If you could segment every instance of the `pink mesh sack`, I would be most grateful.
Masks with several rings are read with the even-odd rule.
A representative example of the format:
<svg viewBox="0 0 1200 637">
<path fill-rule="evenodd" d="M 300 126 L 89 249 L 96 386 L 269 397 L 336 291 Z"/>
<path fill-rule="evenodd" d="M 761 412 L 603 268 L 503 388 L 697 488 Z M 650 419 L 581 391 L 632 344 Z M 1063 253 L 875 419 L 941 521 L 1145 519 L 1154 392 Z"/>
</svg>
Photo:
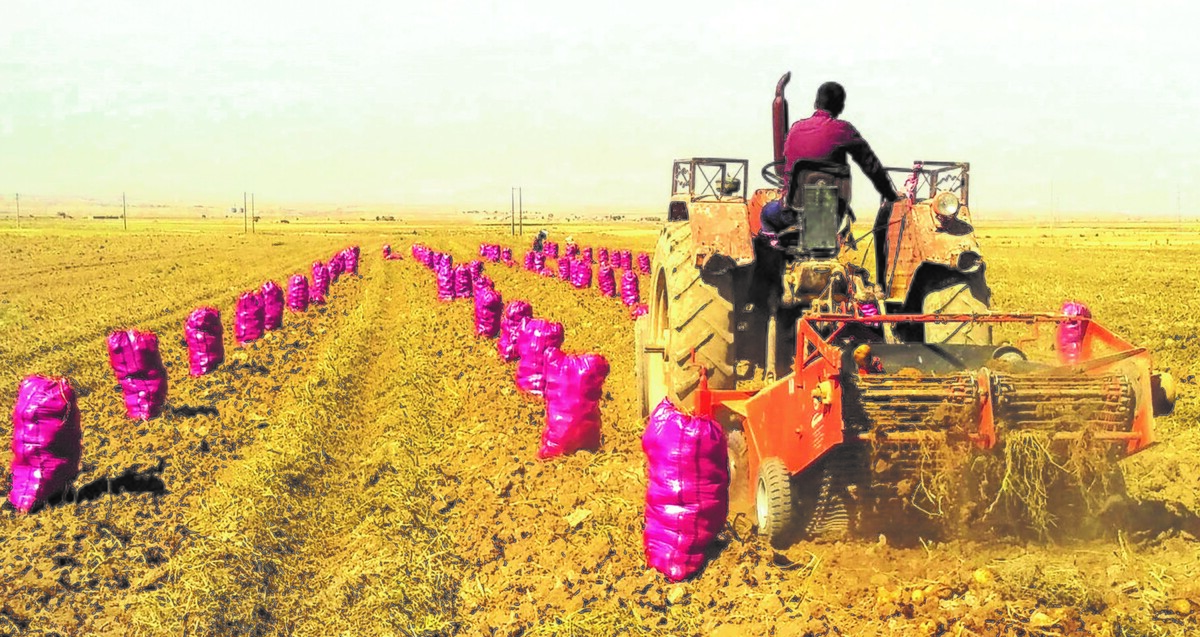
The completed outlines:
<svg viewBox="0 0 1200 637">
<path fill-rule="evenodd" d="M 582 449 L 599 450 L 601 439 L 601 423 L 599 403 L 603 393 L 603 385 L 609 372 L 609 364 L 603 356 L 592 353 L 573 355 L 554 348 L 548 351 L 544 364 L 546 408 L 546 421 L 538 456 L 543 459 L 575 452 Z"/>
<path fill-rule="evenodd" d="M 599 264 L 603 265 L 610 264 L 609 254 L 609 250 L 605 247 L 600 247 L 598 250 L 597 256 Z M 619 264 L 619 261 L 616 262 Z"/>
<path fill-rule="evenodd" d="M 581 257 L 589 266 L 594 262 L 593 254 L 593 250 L 591 246 L 582 248 Z"/>
<path fill-rule="evenodd" d="M 689 416 L 676 410 L 665 398 L 652 413 L 642 437 L 642 446 L 647 459 L 648 482 L 645 503 L 644 548 L 648 565 L 660 571 L 671 581 L 680 581 L 696 573 L 704 563 L 707 551 L 726 521 L 728 510 L 728 459 L 725 435 L 720 425 L 710 418 Z"/>
<path fill-rule="evenodd" d="M 468 299 L 472 297 L 473 285 L 473 279 L 471 270 L 467 264 L 460 264 L 454 268 L 455 288 L 455 298 Z"/>
<path fill-rule="evenodd" d="M 529 302 L 522 300 L 515 300 L 507 303 L 504 308 L 497 345 L 499 357 L 506 362 L 511 362 L 519 359 L 519 353 L 517 347 L 517 341 L 526 321 L 532 319 L 532 308 Z"/>
<path fill-rule="evenodd" d="M 571 275 L 572 259 L 564 257 L 558 260 L 559 277 L 563 282 L 570 283 L 571 281 Z"/>
<path fill-rule="evenodd" d="M 128 418 L 142 420 L 153 418 L 160 415 L 167 396 L 168 384 L 166 372 L 159 350 L 156 334 L 131 329 L 111 333 L 107 341 L 110 365 L 122 389 Z"/>
<path fill-rule="evenodd" d="M 264 312 L 263 299 L 260 293 L 256 291 L 242 292 L 237 301 L 235 319 L 235 338 L 239 345 L 255 341 L 262 337 L 264 330 Z"/>
<path fill-rule="evenodd" d="M 512 250 L 509 248 L 503 248 L 501 252 L 501 259 L 504 264 L 511 267 L 514 263 L 512 257 Z"/>
<path fill-rule="evenodd" d="M 484 263 L 479 260 L 472 260 L 467 265 L 473 280 L 483 275 L 484 269 Z"/>
<path fill-rule="evenodd" d="M 1075 364 L 1084 356 L 1083 347 L 1087 321 L 1069 320 L 1059 323 L 1056 334 L 1059 360 L 1065 364 Z M 1085 304 L 1073 301 L 1065 301 L 1062 306 L 1060 314 L 1073 317 L 1091 318 L 1090 310 Z"/>
<path fill-rule="evenodd" d="M 295 274 L 290 277 L 287 298 L 287 306 L 290 311 L 295 312 L 305 312 L 308 308 L 309 301 L 308 284 L 306 277 L 300 274 Z"/>
<path fill-rule="evenodd" d="M 345 274 L 358 275 L 359 262 L 360 258 L 360 250 L 359 246 L 355 245 L 346 249 L 346 256 L 343 260 L 343 268 Z"/>
<path fill-rule="evenodd" d="M 631 307 L 639 303 L 640 301 L 638 276 L 631 270 L 626 270 L 622 276 L 621 287 L 621 298 L 624 305 Z"/>
<path fill-rule="evenodd" d="M 325 305 L 330 283 L 330 275 L 327 266 L 319 261 L 315 261 L 312 265 L 311 285 L 309 287 L 309 300 L 311 304 L 318 305 Z"/>
<path fill-rule="evenodd" d="M 638 269 L 642 275 L 650 274 L 651 264 L 650 256 L 646 253 L 643 252 L 638 254 L 637 259 Z"/>
<path fill-rule="evenodd" d="M 224 360 L 223 331 L 219 310 L 212 307 L 199 307 L 192 312 L 185 322 L 184 330 L 189 354 L 189 372 L 191 376 L 198 377 L 214 371 Z"/>
<path fill-rule="evenodd" d="M 446 302 L 454 300 L 456 296 L 456 278 L 454 268 L 448 265 L 443 262 L 435 268 L 437 288 L 437 297 L 439 301 Z"/>
<path fill-rule="evenodd" d="M 330 284 L 336 283 L 343 272 L 343 253 L 337 253 L 326 264 L 329 274 Z"/>
<path fill-rule="evenodd" d="M 389 243 L 382 246 L 382 258 L 386 260 L 391 258 L 392 253 L 392 249 Z"/>
<path fill-rule="evenodd" d="M 544 364 L 546 352 L 553 348 L 560 348 L 564 339 L 563 324 L 544 319 L 534 318 L 525 322 L 518 337 L 517 346 L 519 357 L 515 378 L 519 390 L 537 396 L 543 396 L 545 388 Z"/>
<path fill-rule="evenodd" d="M 285 302 L 283 290 L 273 281 L 266 281 L 260 289 L 263 305 L 264 329 L 268 331 L 281 329 Z"/>
<path fill-rule="evenodd" d="M 523 264 L 524 269 L 531 272 L 534 268 L 534 253 L 531 251 L 525 253 Z"/>
<path fill-rule="evenodd" d="M 64 491 L 79 473 L 82 448 L 82 436 L 76 394 L 66 378 L 33 375 L 21 380 L 13 413 L 12 459 L 11 464 L 12 488 L 8 495 L 10 503 L 18 511 L 27 513 L 51 497 Z"/>
<path fill-rule="evenodd" d="M 610 298 L 615 297 L 617 293 L 615 277 L 612 267 L 608 264 L 603 262 L 598 266 L 597 279 L 597 285 L 601 295 Z"/>
<path fill-rule="evenodd" d="M 495 289 L 494 281 L 485 274 L 481 274 L 473 280 L 473 282 L 476 293 L 482 287 L 493 289 Z"/>
<path fill-rule="evenodd" d="M 571 282 L 574 287 L 578 289 L 584 289 L 591 286 L 592 278 L 592 268 L 589 261 L 581 258 L 574 261 L 571 266 Z"/>
<path fill-rule="evenodd" d="M 499 334 L 503 308 L 503 302 L 500 294 L 490 287 L 481 286 L 476 288 L 474 295 L 475 313 L 475 333 L 477 337 L 496 338 Z"/>
<path fill-rule="evenodd" d="M 546 256 L 552 259 L 557 259 L 559 255 L 559 247 L 557 243 L 547 241 L 544 245 L 544 252 Z"/>
</svg>

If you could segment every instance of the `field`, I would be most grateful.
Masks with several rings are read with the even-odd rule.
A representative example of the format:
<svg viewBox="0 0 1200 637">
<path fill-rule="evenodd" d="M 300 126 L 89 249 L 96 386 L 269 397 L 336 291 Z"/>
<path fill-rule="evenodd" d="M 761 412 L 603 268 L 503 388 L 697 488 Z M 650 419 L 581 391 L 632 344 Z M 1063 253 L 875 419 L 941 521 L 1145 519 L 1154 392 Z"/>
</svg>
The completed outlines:
<svg viewBox="0 0 1200 637">
<path fill-rule="evenodd" d="M 745 516 L 732 517 L 713 559 L 695 579 L 673 585 L 645 566 L 642 544 L 645 469 L 633 374 L 633 324 L 619 302 L 493 263 L 486 270 L 505 299 L 526 298 L 540 316 L 566 324 L 565 350 L 602 352 L 612 364 L 603 402 L 603 450 L 545 462 L 537 460 L 543 405 L 514 390 L 511 365 L 498 361 L 494 343 L 473 337 L 469 303 L 438 304 L 433 276 L 409 256 L 416 240 L 466 261 L 482 240 L 513 246 L 518 263 L 532 236 L 508 237 L 507 228 L 297 223 L 248 236 L 226 229 L 170 225 L 121 233 L 77 222 L 0 233 L 0 363 L 0 405 L 13 405 L 19 378 L 32 373 L 69 374 L 80 393 L 85 457 L 77 497 L 29 515 L 0 510 L 0 635 L 1094 635 L 1188 635 L 1200 630 L 1200 437 L 1195 382 L 1200 354 L 1200 250 L 1195 231 L 1153 224 L 982 227 L 980 232 L 996 309 L 1054 311 L 1065 298 L 1083 300 L 1106 327 L 1153 352 L 1157 366 L 1180 380 L 1180 397 L 1174 416 L 1159 419 L 1158 445 L 1121 463 L 1130 500 L 1097 540 L 1067 542 L 969 536 L 900 546 L 883 536 L 836 543 L 801 543 L 777 552 L 755 537 Z M 287 314 L 283 330 L 243 350 L 232 347 L 232 306 L 238 291 L 292 274 L 352 243 L 362 246 L 361 276 L 335 283 L 329 305 L 301 316 Z M 126 420 L 103 342 L 108 331 L 131 326 L 158 331 L 171 382 L 168 414 L 143 423 Z M 192 308 L 205 303 L 221 308 L 231 355 L 225 366 L 204 379 L 188 378 L 181 323 Z M 649 225 L 551 227 L 552 239 L 570 232 L 580 244 L 652 251 L 658 229 Z M 0 493 L 8 495 L 8 444 L 0 453 Z M 383 242 L 405 255 L 400 262 L 379 259 Z M 12 435 L 8 418 L 0 423 L 0 439 Z"/>
</svg>

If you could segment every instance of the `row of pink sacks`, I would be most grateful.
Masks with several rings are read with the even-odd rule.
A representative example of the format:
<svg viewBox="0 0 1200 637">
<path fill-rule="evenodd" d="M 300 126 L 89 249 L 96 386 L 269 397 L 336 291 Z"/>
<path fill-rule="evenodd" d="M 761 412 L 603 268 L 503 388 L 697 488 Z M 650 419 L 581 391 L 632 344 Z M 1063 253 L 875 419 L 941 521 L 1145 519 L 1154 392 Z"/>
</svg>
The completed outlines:
<svg viewBox="0 0 1200 637">
<path fill-rule="evenodd" d="M 618 250 L 602 246 L 596 250 L 597 262 L 602 265 L 608 264 L 615 269 L 632 270 L 634 265 L 634 257 L 632 252 L 626 249 Z M 570 258 L 581 255 L 588 264 L 593 263 L 591 247 L 584 247 L 581 254 L 576 243 L 567 244 L 566 256 Z M 648 253 L 641 252 L 635 257 L 638 270 L 643 276 L 650 273 L 651 260 Z M 540 252 L 547 258 L 559 259 L 559 246 L 556 242 L 544 241 Z M 535 243 L 531 251 L 537 252 Z"/>
<path fill-rule="evenodd" d="M 316 261 L 311 264 L 311 285 L 303 274 L 294 274 L 289 278 L 287 295 L 274 281 L 267 281 L 257 290 L 246 291 L 239 295 L 235 308 L 235 340 L 240 346 L 258 340 L 267 332 L 281 329 L 284 307 L 295 313 L 306 312 L 310 304 L 321 305 L 326 303 L 331 284 L 335 282 L 343 275 L 358 275 L 359 247 L 355 245 L 339 251 L 326 262 Z M 203 338 L 198 335 L 194 341 L 199 348 L 221 336 L 210 331 Z M 211 371 L 215 366 L 192 364 L 192 375 L 197 376 Z M 211 358 L 208 351 L 197 351 L 197 360 Z M 215 309 L 210 308 L 199 308 L 196 312 Z M 189 335 L 189 344 L 193 342 Z"/>
<path fill-rule="evenodd" d="M 512 252 L 511 248 L 506 248 L 496 244 L 480 244 L 479 249 L 479 256 L 490 262 L 501 262 L 510 267 L 513 265 Z"/>
<path fill-rule="evenodd" d="M 82 446 L 82 439 L 76 395 L 67 378 L 33 375 L 22 380 L 13 414 L 13 486 L 8 499 L 17 510 L 27 512 L 53 495 L 62 491 L 78 473 Z M 158 339 L 154 333 L 130 329 L 112 332 L 107 339 L 109 362 L 121 388 L 128 418 L 140 420 L 154 418 L 161 414 L 168 392 L 167 372 L 161 356 Z M 188 345 L 190 374 L 194 376 L 204 375 L 219 366 L 224 357 L 223 332 L 219 309 L 201 306 L 188 315 L 184 325 L 185 339 Z M 274 282 L 268 281 L 257 294 L 254 302 L 244 305 L 239 298 L 239 317 L 248 312 L 261 313 L 265 329 L 276 329 L 282 323 L 283 293 Z M 359 252 L 356 245 L 337 253 L 330 261 L 336 274 L 357 273 Z"/>
<path fill-rule="evenodd" d="M 729 479 L 727 445 L 722 427 L 711 419 L 690 416 L 677 410 L 667 399 L 654 410 L 643 434 L 642 444 L 647 460 L 648 483 L 645 499 L 644 551 L 648 565 L 659 571 L 670 581 L 681 581 L 696 574 L 702 567 L 727 517 Z M 552 324 L 533 318 L 529 303 L 514 301 L 505 309 L 499 345 L 501 357 L 510 361 L 516 355 L 525 355 L 522 344 L 534 354 L 547 343 L 537 339 L 561 340 Z M 577 288 L 586 286 L 592 267 L 580 257 L 559 259 L 559 278 L 570 282 Z M 615 296 L 613 269 L 607 261 L 608 254 L 602 249 L 597 279 L 601 294 L 610 297 Z M 627 269 L 622 278 L 622 299 L 626 305 L 637 305 L 637 274 Z M 552 394 L 559 362 L 555 349 L 550 349 L 543 364 L 547 394 Z M 537 256 L 526 256 L 526 268 L 535 271 L 539 261 Z M 523 329 L 529 341 L 512 336 Z M 518 368 L 527 361 L 523 356 Z"/>
<path fill-rule="evenodd" d="M 585 450 L 598 450 L 601 443 L 601 415 L 599 403 L 603 393 L 603 385 L 610 371 L 608 362 L 602 355 L 595 353 L 572 354 L 561 351 L 565 336 L 563 324 L 534 316 L 531 305 L 525 300 L 514 300 L 505 307 L 500 322 L 497 347 L 501 361 L 516 362 L 515 383 L 519 390 L 529 395 L 545 398 L 545 425 L 538 457 L 544 459 Z"/>
<path fill-rule="evenodd" d="M 524 269 L 544 277 L 557 278 L 569 283 L 577 289 L 586 289 L 591 287 L 593 267 L 584 257 L 571 257 L 566 255 L 558 259 L 557 274 L 552 269 L 545 267 L 545 253 L 531 251 L 526 253 L 524 260 Z M 646 306 L 640 302 L 639 277 L 632 269 L 626 269 L 621 277 L 620 294 L 622 303 L 629 309 L 631 318 L 636 318 L 646 313 Z M 596 269 L 597 288 L 601 295 L 610 298 L 617 297 L 617 287 L 614 268 L 604 258 Z M 628 255 L 628 250 L 620 252 Z"/>
<path fill-rule="evenodd" d="M 157 336 L 152 333 L 131 330 L 113 332 L 108 338 L 109 360 L 123 392 L 127 416 L 132 419 L 144 420 L 158 416 L 165 404 L 167 393 L 167 377 L 158 346 Z M 284 292 L 274 281 L 267 281 L 258 290 L 241 293 L 236 303 L 235 338 L 240 346 L 258 339 L 266 332 L 281 329 L 285 304 Z M 201 376 L 215 370 L 224 360 L 223 330 L 219 310 L 205 305 L 192 311 L 184 323 L 184 336 L 188 347 L 190 376 Z M 327 285 L 330 270 L 338 275 L 357 272 L 358 248 L 353 246 L 337 253 L 330 261 L 332 268 L 319 262 L 313 263 L 314 288 L 320 290 L 322 281 Z M 287 302 L 292 311 L 303 311 L 307 309 L 309 287 L 303 275 L 292 276 Z"/>
<path fill-rule="evenodd" d="M 505 306 L 491 279 L 482 272 L 482 263 L 478 261 L 452 266 L 453 258 L 422 245 L 414 247 L 414 257 L 437 273 L 439 301 L 468 298 L 456 287 L 453 297 L 448 294 L 449 278 L 466 277 L 473 291 L 475 335 L 479 338 L 498 338 L 498 351 L 502 360 L 516 362 L 515 383 L 519 390 L 530 395 L 544 398 L 546 403 L 546 420 L 538 455 L 544 459 L 585 449 L 598 450 L 600 443 L 600 417 L 599 402 L 609 369 L 607 361 L 598 354 L 569 354 L 561 351 L 564 335 L 563 324 L 534 317 L 530 303 L 522 300 L 512 301 Z M 480 247 L 480 255 L 487 259 L 496 251 L 485 245 Z"/>
</svg>

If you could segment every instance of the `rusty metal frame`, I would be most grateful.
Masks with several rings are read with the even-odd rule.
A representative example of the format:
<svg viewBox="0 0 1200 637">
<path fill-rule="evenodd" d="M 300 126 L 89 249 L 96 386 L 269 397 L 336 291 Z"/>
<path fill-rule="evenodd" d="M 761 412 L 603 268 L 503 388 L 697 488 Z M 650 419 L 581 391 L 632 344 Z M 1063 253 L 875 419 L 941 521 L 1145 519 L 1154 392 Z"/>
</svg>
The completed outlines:
<svg viewBox="0 0 1200 637">
<path fill-rule="evenodd" d="M 749 183 L 748 160 L 742 159 L 699 157 L 697 158 L 676 159 L 673 164 L 672 183 L 672 196 L 686 195 L 691 201 L 736 202 L 748 202 L 748 187 Z M 713 183 L 722 183 L 729 178 L 737 178 L 741 180 L 741 196 L 722 195 Z M 681 183 L 680 176 L 687 173 L 687 192 L 682 191 L 679 187 Z M 709 174 L 703 168 L 717 168 L 718 174 L 710 178 Z M 703 181 L 699 194 L 697 194 L 697 172 Z M 729 169 L 731 165 L 737 168 L 730 173 Z"/>
<path fill-rule="evenodd" d="M 906 167 L 884 167 L 885 172 L 911 175 L 915 170 L 921 177 L 917 185 L 918 194 L 923 187 L 927 187 L 929 193 L 927 197 L 917 196 L 917 200 L 932 198 L 938 191 L 941 180 L 952 177 L 955 172 L 961 171 L 959 187 L 946 189 L 959 194 L 961 205 L 969 207 L 969 162 L 921 161 L 915 161 L 914 166 Z M 920 167 L 915 166 L 920 163 Z"/>
</svg>

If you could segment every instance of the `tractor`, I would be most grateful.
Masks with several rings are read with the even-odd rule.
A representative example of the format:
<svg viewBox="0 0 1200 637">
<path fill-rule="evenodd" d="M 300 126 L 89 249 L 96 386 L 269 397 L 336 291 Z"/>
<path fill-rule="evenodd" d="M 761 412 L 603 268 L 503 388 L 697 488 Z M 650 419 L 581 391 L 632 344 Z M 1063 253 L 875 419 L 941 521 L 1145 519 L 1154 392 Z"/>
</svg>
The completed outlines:
<svg viewBox="0 0 1200 637">
<path fill-rule="evenodd" d="M 934 516 L 942 502 L 928 487 L 930 458 L 974 456 L 1009 457 L 1028 439 L 1061 456 L 1070 445 L 1101 446 L 1108 462 L 1144 449 L 1154 441 L 1154 418 L 1172 411 L 1175 387 L 1169 374 L 1154 372 L 1150 355 L 1085 317 L 1046 313 L 992 312 L 984 259 L 969 210 L 969 163 L 924 161 L 889 170 L 906 178 L 900 200 L 891 205 L 884 278 L 853 262 L 848 168 L 824 162 L 797 161 L 790 175 L 783 175 L 783 143 L 788 127 L 785 74 L 778 83 L 773 108 L 774 160 L 760 171 L 771 187 L 749 192 L 747 159 L 691 158 L 674 161 L 671 200 L 652 260 L 646 314 L 637 319 L 635 342 L 636 375 L 643 418 L 665 398 L 682 410 L 716 419 L 726 428 L 731 468 L 731 499 L 747 500 L 760 532 L 776 544 L 797 537 L 840 537 L 870 528 L 862 519 L 880 501 L 892 498 Z M 786 207 L 796 222 L 782 231 L 768 232 L 759 221 L 763 205 L 780 197 L 786 179 Z M 1068 353 L 1053 341 L 1066 328 L 1081 336 Z M 912 484 L 926 485 L 921 503 Z"/>
</svg>

